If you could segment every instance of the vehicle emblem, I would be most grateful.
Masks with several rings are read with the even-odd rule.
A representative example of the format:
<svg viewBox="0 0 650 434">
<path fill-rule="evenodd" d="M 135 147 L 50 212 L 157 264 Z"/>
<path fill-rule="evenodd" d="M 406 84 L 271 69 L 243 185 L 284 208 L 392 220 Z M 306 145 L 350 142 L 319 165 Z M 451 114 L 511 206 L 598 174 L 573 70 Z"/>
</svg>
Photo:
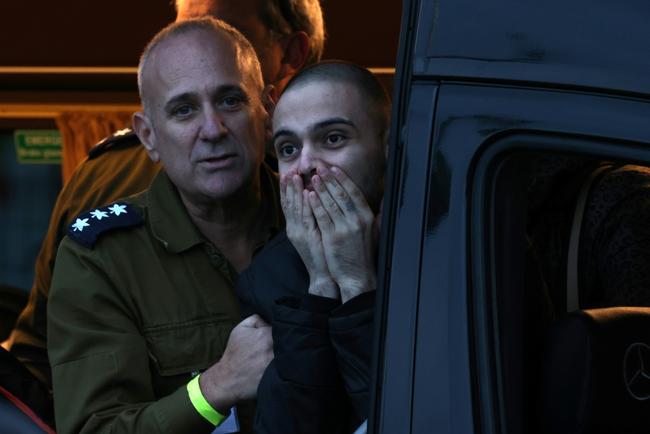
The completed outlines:
<svg viewBox="0 0 650 434">
<path fill-rule="evenodd" d="M 637 342 L 630 345 L 627 349 L 624 356 L 624 380 L 628 393 L 635 399 L 639 401 L 644 401 L 650 399 L 650 346 L 644 343 Z"/>
</svg>

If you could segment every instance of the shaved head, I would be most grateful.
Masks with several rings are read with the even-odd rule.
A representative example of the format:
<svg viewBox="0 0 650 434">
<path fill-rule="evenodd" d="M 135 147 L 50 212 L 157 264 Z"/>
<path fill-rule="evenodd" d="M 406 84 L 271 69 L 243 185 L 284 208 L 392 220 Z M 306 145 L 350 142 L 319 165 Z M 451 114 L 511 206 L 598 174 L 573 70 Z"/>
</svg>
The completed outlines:
<svg viewBox="0 0 650 434">
<path fill-rule="evenodd" d="M 291 79 L 284 90 L 285 93 L 297 91 L 314 82 L 323 82 L 344 83 L 349 85 L 361 94 L 364 107 L 372 113 L 382 135 L 388 131 L 390 123 L 391 102 L 386 90 L 375 76 L 365 68 L 349 62 L 337 61 L 325 61 L 302 70 Z"/>
</svg>

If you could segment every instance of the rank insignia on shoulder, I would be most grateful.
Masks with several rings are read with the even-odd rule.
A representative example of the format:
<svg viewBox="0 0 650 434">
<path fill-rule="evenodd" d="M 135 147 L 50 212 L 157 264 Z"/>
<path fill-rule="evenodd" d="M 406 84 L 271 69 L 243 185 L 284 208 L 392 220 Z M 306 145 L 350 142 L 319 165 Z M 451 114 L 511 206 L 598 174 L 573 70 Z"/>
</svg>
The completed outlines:
<svg viewBox="0 0 650 434">
<path fill-rule="evenodd" d="M 142 215 L 132 206 L 125 202 L 117 202 L 110 205 L 98 208 L 81 214 L 68 226 L 67 233 L 70 238 L 82 245 L 89 248 L 93 247 L 100 235 L 114 229 L 132 227 L 140 225 L 144 222 Z"/>
<path fill-rule="evenodd" d="M 87 158 L 92 159 L 110 150 L 126 148 L 134 146 L 140 146 L 140 141 L 138 137 L 131 128 L 126 128 L 115 132 L 115 133 L 103 139 L 90 149 Z"/>
</svg>

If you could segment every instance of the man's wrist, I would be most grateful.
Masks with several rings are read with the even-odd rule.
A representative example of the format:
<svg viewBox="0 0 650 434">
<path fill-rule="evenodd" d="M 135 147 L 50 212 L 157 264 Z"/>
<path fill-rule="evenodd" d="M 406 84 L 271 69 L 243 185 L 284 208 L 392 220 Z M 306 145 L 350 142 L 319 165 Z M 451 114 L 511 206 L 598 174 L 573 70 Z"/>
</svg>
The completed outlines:
<svg viewBox="0 0 650 434">
<path fill-rule="evenodd" d="M 238 402 L 238 398 L 228 388 L 228 381 L 230 378 L 227 373 L 221 373 L 223 366 L 219 362 L 208 370 L 199 376 L 198 384 L 203 395 L 209 404 L 217 411 L 222 414 L 227 414 L 228 410 Z"/>
<path fill-rule="evenodd" d="M 338 285 L 340 289 L 342 304 L 349 300 L 363 293 L 375 290 L 376 288 L 376 279 L 373 274 L 371 278 L 360 280 L 355 279 L 341 280 Z"/>
<path fill-rule="evenodd" d="M 196 411 L 205 419 L 216 427 L 220 425 L 226 418 L 229 412 L 219 411 L 214 408 L 206 399 L 202 392 L 200 384 L 200 375 L 198 375 L 187 384 L 187 391 L 191 402 Z"/>
<path fill-rule="evenodd" d="M 336 299 L 340 299 L 340 295 L 337 284 L 329 277 L 324 277 L 322 278 L 316 278 L 310 279 L 310 283 L 308 291 L 309 294 Z"/>
</svg>

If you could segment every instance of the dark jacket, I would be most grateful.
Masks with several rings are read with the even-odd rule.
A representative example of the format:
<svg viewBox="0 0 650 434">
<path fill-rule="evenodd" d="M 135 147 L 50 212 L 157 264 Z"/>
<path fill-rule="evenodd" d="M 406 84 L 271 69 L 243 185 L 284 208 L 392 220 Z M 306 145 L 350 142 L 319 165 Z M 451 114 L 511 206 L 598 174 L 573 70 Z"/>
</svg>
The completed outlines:
<svg viewBox="0 0 650 434">
<path fill-rule="evenodd" d="M 254 259 L 251 267 L 241 274 L 236 286 L 244 314 L 257 313 L 273 325 L 274 359 L 265 372 L 258 389 L 255 433 L 350 433 L 367 418 L 369 374 L 369 367 L 371 358 L 375 291 L 364 293 L 343 304 L 336 300 L 308 294 L 309 276 L 297 252 L 283 232 L 274 238 Z"/>
</svg>

